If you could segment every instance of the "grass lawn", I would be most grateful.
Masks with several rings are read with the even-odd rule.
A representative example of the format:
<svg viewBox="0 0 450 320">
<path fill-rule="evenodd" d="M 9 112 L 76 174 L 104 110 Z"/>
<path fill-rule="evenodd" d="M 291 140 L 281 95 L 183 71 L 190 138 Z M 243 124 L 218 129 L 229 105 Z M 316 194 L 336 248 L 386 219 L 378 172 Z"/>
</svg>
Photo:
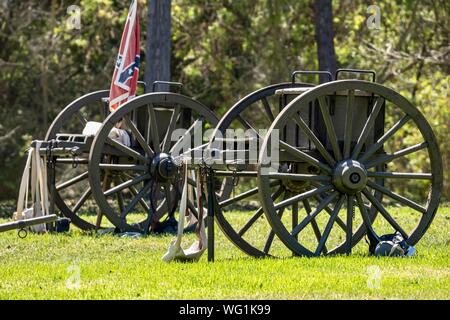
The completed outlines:
<svg viewBox="0 0 450 320">
<path fill-rule="evenodd" d="M 19 239 L 14 231 L 0 234 L 0 299 L 307 299 L 450 299 L 450 207 L 442 207 L 427 234 L 417 246 L 418 254 L 412 258 L 376 258 L 367 256 L 367 246 L 363 240 L 354 250 L 354 254 L 350 256 L 311 258 L 253 259 L 240 252 L 217 229 L 216 262 L 208 265 L 205 255 L 199 263 L 179 263 L 165 264 L 160 260 L 174 236 L 158 237 L 154 236 L 138 239 L 83 234 L 75 228 L 67 235 L 30 235 L 25 239 Z M 189 245 L 194 237 L 190 235 L 185 238 L 185 246 Z M 234 212 L 237 220 L 248 213 Z"/>
</svg>

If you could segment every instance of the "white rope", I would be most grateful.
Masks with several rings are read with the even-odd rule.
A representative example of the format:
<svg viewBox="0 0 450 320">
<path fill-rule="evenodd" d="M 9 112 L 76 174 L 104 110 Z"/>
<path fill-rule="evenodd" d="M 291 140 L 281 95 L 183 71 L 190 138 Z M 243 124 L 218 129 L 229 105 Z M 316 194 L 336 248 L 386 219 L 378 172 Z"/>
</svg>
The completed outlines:
<svg viewBox="0 0 450 320">
<path fill-rule="evenodd" d="M 43 216 L 49 214 L 49 203 L 47 183 L 46 158 L 45 156 L 41 157 L 39 151 L 42 144 L 41 142 L 36 142 L 35 148 L 30 148 L 21 181 L 16 211 L 13 216 L 14 220 L 23 220 Z M 41 233 L 46 231 L 46 224 L 41 224 L 30 227 L 31 231 Z M 28 201 L 30 195 L 29 191 L 31 188 L 31 207 Z"/>
<path fill-rule="evenodd" d="M 203 219 L 199 219 L 198 223 L 199 223 L 200 230 L 197 241 L 194 242 L 189 248 L 185 250 L 181 247 L 184 227 L 184 222 L 187 211 L 188 189 L 188 169 L 187 162 L 183 160 L 183 188 L 180 206 L 180 214 L 178 224 L 177 236 L 175 240 L 170 243 L 167 253 L 162 258 L 163 262 L 182 261 L 198 261 L 206 250 L 207 239 Z M 202 191 L 197 190 L 198 195 L 199 197 Z M 198 197 L 197 198 L 197 204 L 198 202 Z"/>
</svg>

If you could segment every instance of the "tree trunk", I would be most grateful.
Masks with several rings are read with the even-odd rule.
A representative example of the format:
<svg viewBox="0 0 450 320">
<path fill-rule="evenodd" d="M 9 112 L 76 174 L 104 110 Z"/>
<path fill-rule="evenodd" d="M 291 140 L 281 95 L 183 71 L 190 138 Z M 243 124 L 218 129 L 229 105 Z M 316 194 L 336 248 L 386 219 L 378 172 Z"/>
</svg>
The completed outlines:
<svg viewBox="0 0 450 320">
<path fill-rule="evenodd" d="M 334 75 L 337 69 L 337 64 L 334 43 L 333 21 L 332 4 L 332 0 L 316 0 L 314 5 L 315 15 L 315 33 L 317 46 L 319 66 L 319 70 L 331 72 Z M 325 82 L 327 81 L 327 77 L 321 76 L 321 83 Z"/>
<path fill-rule="evenodd" d="M 151 92 L 155 81 L 171 81 L 171 0 L 148 0 L 147 38 L 146 47 L 145 81 L 147 84 L 147 92 Z M 166 89 L 160 87 L 157 89 Z"/>
</svg>

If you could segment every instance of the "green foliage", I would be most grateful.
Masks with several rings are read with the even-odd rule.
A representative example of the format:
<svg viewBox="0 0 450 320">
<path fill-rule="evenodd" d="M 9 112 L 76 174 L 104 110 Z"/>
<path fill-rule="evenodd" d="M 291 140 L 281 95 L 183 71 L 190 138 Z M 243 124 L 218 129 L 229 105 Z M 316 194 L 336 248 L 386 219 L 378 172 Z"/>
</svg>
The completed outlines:
<svg viewBox="0 0 450 320">
<path fill-rule="evenodd" d="M 31 137 L 42 140 L 51 121 L 64 106 L 81 95 L 95 90 L 108 88 L 129 1 L 121 0 L 39 1 L 35 0 L 19 1 L 5 0 L 0 13 L 0 199 L 15 198 L 24 159 L 23 155 Z M 187 92 L 222 115 L 240 98 L 256 89 L 269 84 L 288 81 L 290 73 L 296 69 L 317 69 L 317 64 L 312 1 L 302 0 L 173 0 L 173 80 L 185 82 Z M 373 69 L 378 72 L 380 82 L 398 91 L 417 105 L 431 123 L 439 141 L 444 161 L 446 178 L 444 195 L 450 195 L 449 176 L 450 149 L 449 134 L 450 110 L 448 106 L 449 78 L 449 1 L 440 0 L 410 1 L 406 0 L 377 2 L 382 14 L 380 30 L 369 30 L 366 25 L 368 1 L 334 1 L 335 43 L 339 66 Z M 67 6 L 78 4 L 82 9 L 81 30 L 69 30 Z M 140 9 L 143 61 L 145 56 L 146 22 L 146 1 L 140 0 Z M 416 189 L 422 192 L 425 188 L 418 185 Z M 413 141 L 417 133 L 411 133 Z M 422 162 L 416 159 L 417 166 Z"/>
<path fill-rule="evenodd" d="M 6 1 L 0 12 L 0 169 L 0 199 L 8 199 L 16 196 L 19 181 L 24 162 L 24 151 L 32 139 L 43 139 L 50 123 L 65 105 L 83 94 L 108 87 L 126 14 L 127 0 L 120 1 L 80 1 L 76 3 L 72 1 Z M 82 7 L 81 30 L 69 30 L 67 8 L 75 3 Z"/>
<path fill-rule="evenodd" d="M 445 1 L 385 1 L 377 3 L 381 10 L 381 28 L 377 30 L 369 30 L 366 26 L 367 6 L 359 1 L 349 2 L 335 1 L 336 24 L 335 41 L 339 62 L 342 67 L 353 67 L 376 70 L 378 74 L 378 81 L 402 94 L 420 109 L 431 125 L 439 143 L 444 165 L 444 189 L 443 194 L 447 199 L 450 194 L 450 166 L 450 145 L 448 141 L 450 135 L 449 124 L 450 120 L 449 95 L 450 89 L 449 28 L 448 23 L 450 4 Z M 409 163 L 397 168 L 426 172 L 428 165 L 425 160 L 428 155 L 421 153 L 408 159 Z M 415 182 L 403 185 L 399 184 L 394 188 L 410 196 L 417 192 L 425 193 L 429 185 Z M 410 123 L 401 142 L 411 145 L 421 142 L 419 132 L 413 131 Z M 347 14 L 340 14 L 343 10 Z"/>
<path fill-rule="evenodd" d="M 174 20 L 174 36 L 176 64 L 176 72 L 194 95 L 220 114 L 224 113 L 240 98 L 254 90 L 272 83 L 288 81 L 291 70 L 314 68 L 315 60 L 314 47 L 309 46 L 313 42 L 314 25 L 311 23 L 313 14 L 308 1 L 211 1 L 199 0 L 195 1 L 175 0 L 173 12 Z M 309 47 L 307 51 L 301 49 Z"/>
</svg>

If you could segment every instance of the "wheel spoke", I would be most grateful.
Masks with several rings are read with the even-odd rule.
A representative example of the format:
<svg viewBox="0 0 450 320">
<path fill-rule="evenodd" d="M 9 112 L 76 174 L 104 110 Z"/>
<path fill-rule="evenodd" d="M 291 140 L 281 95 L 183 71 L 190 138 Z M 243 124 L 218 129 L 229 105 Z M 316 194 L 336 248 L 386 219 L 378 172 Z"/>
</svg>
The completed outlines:
<svg viewBox="0 0 450 320">
<path fill-rule="evenodd" d="M 86 125 L 88 121 L 87 120 L 84 116 L 80 110 L 78 110 L 75 114 L 76 116 L 79 120 L 84 127 Z"/>
<path fill-rule="evenodd" d="M 159 221 L 159 219 L 157 216 L 157 211 L 156 213 L 152 206 L 150 206 L 147 212 L 149 212 L 148 213 L 147 217 L 144 222 L 140 223 L 139 225 L 141 228 L 146 234 L 152 232 L 155 224 L 155 222 Z"/>
<path fill-rule="evenodd" d="M 331 232 L 333 226 L 339 213 L 342 206 L 345 200 L 345 196 L 340 196 L 339 200 L 338 200 L 336 205 L 330 218 L 326 226 L 323 234 L 316 251 L 314 255 L 320 255 L 320 254 L 323 250 L 325 244 Z"/>
<path fill-rule="evenodd" d="M 299 216 L 299 206 L 297 202 L 292 205 L 292 220 L 291 218 L 292 225 L 292 229 L 299 224 L 299 220 L 298 222 Z M 297 235 L 295 238 L 298 240 L 298 239 Z"/>
<path fill-rule="evenodd" d="M 180 144 L 183 143 L 184 139 L 187 137 L 191 134 L 192 130 L 194 130 L 197 128 L 198 123 L 202 122 L 205 119 L 203 118 L 205 117 L 201 116 L 193 123 L 179 140 L 174 144 L 170 150 L 170 153 L 174 153 L 172 152 L 177 149 Z M 195 131 L 194 131 L 194 135 L 195 135 Z"/>
<path fill-rule="evenodd" d="M 345 232 L 346 228 L 346 225 L 338 216 L 337 220 L 338 224 L 342 224 L 342 227 Z M 322 201 L 323 199 L 320 195 L 316 195 L 315 197 L 317 201 Z M 325 210 L 331 215 L 333 210 L 329 209 L 331 208 L 326 207 Z M 370 206 L 366 205 L 366 209 L 370 209 Z"/>
<path fill-rule="evenodd" d="M 235 197 L 231 198 L 228 199 L 219 203 L 219 207 L 224 208 L 222 207 L 226 207 L 236 202 L 252 196 L 258 193 L 260 188 L 256 187 L 241 194 Z M 270 185 L 271 187 L 279 185 L 281 183 L 278 181 L 274 182 L 273 181 Z"/>
<path fill-rule="evenodd" d="M 73 213 L 76 214 L 90 196 L 92 193 L 92 191 L 90 187 L 83 193 L 83 194 L 75 205 L 72 210 Z"/>
<path fill-rule="evenodd" d="M 267 254 L 269 253 L 271 245 L 272 245 L 275 236 L 275 232 L 272 230 L 271 229 L 268 236 L 264 247 L 263 250 L 264 253 Z M 282 211 L 284 211 L 283 209 Z"/>
<path fill-rule="evenodd" d="M 331 168 L 327 165 L 312 157 L 308 155 L 304 152 L 280 140 L 280 147 L 284 147 L 285 151 L 294 156 L 306 162 L 307 162 L 313 166 L 318 167 L 330 175 L 332 172 Z"/>
<path fill-rule="evenodd" d="M 350 254 L 352 250 L 353 227 L 354 209 L 354 196 L 352 195 L 348 195 L 347 198 L 347 227 L 345 231 L 346 231 L 346 246 L 345 244 L 347 254 Z"/>
<path fill-rule="evenodd" d="M 128 179 L 132 179 L 136 177 L 140 176 L 140 174 L 136 175 L 131 174 L 131 173 L 124 171 L 119 173 L 121 174 L 119 175 L 121 175 L 126 178 Z"/>
<path fill-rule="evenodd" d="M 150 178 L 150 175 L 148 174 L 144 174 L 146 175 L 139 176 L 127 181 L 120 184 L 104 192 L 104 194 L 106 197 L 121 191 L 125 189 L 135 185 L 144 181 Z"/>
<path fill-rule="evenodd" d="M 362 217 L 364 224 L 368 232 L 372 234 L 374 236 L 379 240 L 378 237 L 374 231 L 372 227 L 372 225 L 370 217 L 367 210 L 366 206 L 363 201 L 361 195 L 361 193 L 357 193 L 356 196 L 357 201 Z"/>
<path fill-rule="evenodd" d="M 239 231 L 238 234 L 239 236 L 243 237 L 244 235 L 259 218 L 263 215 L 264 211 L 262 207 L 259 207 L 255 213 Z"/>
<path fill-rule="evenodd" d="M 161 153 L 160 140 L 159 135 L 159 131 L 156 117 L 154 108 L 153 104 L 148 106 L 148 110 L 150 121 L 150 132 L 153 144 L 154 149 L 157 154 Z"/>
<path fill-rule="evenodd" d="M 172 203 L 172 196 L 170 192 L 170 183 L 165 183 L 163 187 L 166 200 L 167 206 L 167 210 L 170 211 Z"/>
<path fill-rule="evenodd" d="M 410 119 L 411 118 L 407 115 L 406 115 L 398 122 L 387 132 L 374 144 L 365 152 L 359 160 L 361 162 L 365 162 L 384 145 L 385 142 L 402 128 Z"/>
<path fill-rule="evenodd" d="M 261 100 L 265 110 L 266 114 L 268 117 L 271 123 L 274 122 L 275 118 L 270 107 L 270 105 L 266 97 L 265 97 Z"/>
<path fill-rule="evenodd" d="M 333 123 L 329 112 L 329 108 L 327 103 L 326 102 L 324 97 L 319 97 L 318 100 L 322 115 L 327 131 L 328 137 L 334 153 L 335 157 L 337 161 L 341 161 L 342 159 L 342 155 L 339 146 L 337 137 Z"/>
<path fill-rule="evenodd" d="M 338 225 L 345 231 L 346 231 L 346 224 L 342 221 L 340 217 L 338 216 L 336 220 Z M 332 208 L 331 210 L 328 206 L 323 209 L 331 216 L 333 212 Z M 322 196 L 318 194 L 313 197 L 319 202 L 320 202 L 323 200 Z M 316 182 L 311 182 L 312 185 L 316 187 L 320 187 L 322 185 Z"/>
<path fill-rule="evenodd" d="M 330 203 L 339 195 L 338 192 L 333 192 L 332 194 L 319 203 L 317 207 L 313 213 L 305 218 L 299 225 L 294 228 L 292 232 L 292 236 L 295 236 L 299 234 L 306 226 L 309 222 L 310 222 Z"/>
<path fill-rule="evenodd" d="M 139 199 L 139 202 L 144 210 L 147 212 L 150 212 L 150 207 L 143 199 Z M 127 188 L 133 196 L 137 196 L 139 193 L 135 187 L 131 186 Z M 119 181 L 122 183 L 124 183 L 124 179 L 123 181 L 119 176 Z"/>
<path fill-rule="evenodd" d="M 392 154 L 384 155 L 378 157 L 374 159 L 366 164 L 366 168 L 369 169 L 378 165 L 391 162 L 394 160 L 399 158 L 419 151 L 427 148 L 428 147 L 428 143 L 427 142 L 423 142 L 423 143 L 412 146 L 396 152 Z"/>
<path fill-rule="evenodd" d="M 273 229 L 271 229 L 267 238 L 266 242 L 264 246 L 263 251 L 266 254 L 268 254 L 273 243 L 273 241 L 275 237 L 275 233 Z M 283 208 L 279 210 L 278 214 L 278 218 L 281 220 L 283 216 L 285 209 L 286 208 Z M 288 193 L 286 191 L 285 196 L 286 199 Z"/>
<path fill-rule="evenodd" d="M 289 206 L 293 204 L 294 203 L 307 199 L 321 193 L 326 192 L 334 188 L 333 187 L 332 185 L 326 185 L 321 187 L 314 189 L 308 191 L 290 198 L 282 201 L 274 206 L 275 210 L 278 210 L 287 206 Z"/>
<path fill-rule="evenodd" d="M 198 220 L 199 214 L 194 204 L 189 200 L 187 202 L 187 207 Z"/>
<path fill-rule="evenodd" d="M 197 186 L 197 184 L 195 180 L 189 177 L 188 178 L 188 184 L 196 188 Z"/>
<path fill-rule="evenodd" d="M 317 222 L 315 218 L 311 220 L 311 224 L 314 233 L 318 242 L 319 243 L 322 236 L 320 229 Z M 307 214 L 307 216 L 310 216 L 312 212 L 312 210 L 308 200 L 304 199 L 306 200 L 303 200 L 303 205 Z M 325 245 L 324 247 L 324 251 L 327 252 L 327 249 Z M 293 228 L 298 225 L 298 221 L 294 226 L 293 224 Z M 298 238 L 298 235 L 295 235 L 295 238 Z M 327 207 L 324 208 L 327 209 Z"/>
<path fill-rule="evenodd" d="M 374 206 L 380 213 L 389 223 L 396 231 L 400 232 L 402 236 L 406 239 L 410 238 L 409 237 L 408 235 L 395 220 L 387 211 L 381 203 L 373 196 L 369 190 L 365 189 L 362 191 L 365 196 Z"/>
<path fill-rule="evenodd" d="M 127 155 L 137 160 L 141 161 L 145 163 L 149 163 L 149 161 L 148 159 L 132 149 L 110 138 L 107 138 L 106 141 L 109 144 L 113 147 L 117 149 Z"/>
<path fill-rule="evenodd" d="M 259 218 L 263 215 L 264 211 L 262 207 L 260 207 L 245 225 L 238 231 L 239 236 L 243 237 L 244 235 Z M 273 193 L 271 197 L 273 201 L 277 200 L 281 195 L 283 192 L 283 188 L 279 187 L 277 191 Z"/>
<path fill-rule="evenodd" d="M 120 212 L 123 212 L 124 210 L 124 203 L 123 196 L 121 192 L 117 192 L 119 193 L 116 193 L 118 204 Z M 120 184 L 119 180 L 117 177 L 114 179 L 115 181 L 116 186 Z"/>
<path fill-rule="evenodd" d="M 376 102 L 374 107 L 373 107 L 372 111 L 367 120 L 358 140 L 357 144 L 353 150 L 352 159 L 357 159 L 362 149 L 362 148 L 366 142 L 369 135 L 382 108 L 385 100 L 381 97 L 379 97 Z"/>
<path fill-rule="evenodd" d="M 263 140 L 263 139 L 259 134 L 255 128 L 246 120 L 240 115 L 238 115 L 237 118 L 241 123 L 247 130 L 251 130 L 257 137 L 258 139 Z"/>
<path fill-rule="evenodd" d="M 248 177 L 255 178 L 258 176 L 258 172 L 256 171 L 240 171 L 236 172 L 230 171 L 215 171 L 215 176 L 220 177 L 236 177 L 234 176 L 243 177 Z"/>
<path fill-rule="evenodd" d="M 128 116 L 125 116 L 124 119 L 126 125 L 131 131 L 140 145 L 148 156 L 152 157 L 154 154 L 153 150 L 151 149 L 149 145 L 145 140 L 145 139 L 136 127 L 134 123 L 130 120 Z"/>
<path fill-rule="evenodd" d="M 89 174 L 89 172 L 85 172 L 71 179 L 56 186 L 56 190 L 59 191 L 67 188 L 71 186 L 88 178 Z"/>
<path fill-rule="evenodd" d="M 386 172 L 368 172 L 368 177 L 381 178 L 405 179 L 411 179 L 428 180 L 432 180 L 433 177 L 431 173 L 406 173 Z"/>
<path fill-rule="evenodd" d="M 337 224 L 338 224 L 345 232 L 347 228 L 346 225 L 339 216 L 336 219 Z M 332 208 L 331 210 L 328 206 L 323 209 L 331 216 L 333 212 Z M 316 195 L 314 198 L 319 202 L 323 200 L 323 199 L 320 195 Z"/>
<path fill-rule="evenodd" d="M 75 157 L 73 158 L 57 158 L 56 161 L 57 164 L 60 164 L 73 166 L 74 164 L 79 165 L 85 165 L 89 164 L 88 159 L 86 158 L 81 158 Z"/>
<path fill-rule="evenodd" d="M 351 149 L 352 134 L 353 128 L 353 119 L 354 107 L 355 95 L 354 97 L 355 91 L 353 90 L 349 90 L 347 100 L 346 121 L 345 126 L 344 147 L 344 158 L 347 159 L 349 158 Z"/>
<path fill-rule="evenodd" d="M 140 165 L 135 165 L 115 164 L 107 164 L 101 163 L 100 165 L 99 163 L 99 168 L 104 170 L 121 171 L 146 171 L 148 168 L 148 166 Z"/>
<path fill-rule="evenodd" d="M 300 116 L 297 112 L 296 114 L 295 112 L 294 119 L 298 125 L 307 136 L 311 142 L 315 145 L 317 149 L 324 158 L 329 164 L 329 165 L 333 166 L 337 163 L 336 162 L 335 160 L 325 148 L 318 138 Z"/>
<path fill-rule="evenodd" d="M 228 199 L 219 203 L 220 208 L 221 207 L 225 207 L 230 205 L 245 198 L 252 196 L 258 193 L 259 192 L 259 188 L 254 188 L 241 194 L 235 197 L 231 198 Z"/>
<path fill-rule="evenodd" d="M 295 181 L 308 181 L 327 182 L 331 182 L 331 177 L 329 176 L 316 175 L 304 174 L 279 173 L 269 173 L 268 176 L 271 179 L 276 179 L 280 180 L 283 179 L 287 179 Z"/>
<path fill-rule="evenodd" d="M 163 152 L 167 154 L 170 150 L 170 146 L 172 141 L 172 134 L 175 129 L 179 114 L 181 109 L 179 105 L 176 105 L 172 114 L 167 132 L 163 144 Z"/>
<path fill-rule="evenodd" d="M 110 175 L 108 171 L 107 170 L 104 174 L 103 178 L 102 191 L 103 191 L 110 187 L 111 181 Z M 104 212 L 100 209 L 97 214 L 95 226 L 96 226 L 96 230 L 100 229 L 101 227 L 102 222 L 104 214 Z"/>
<path fill-rule="evenodd" d="M 124 210 L 122 210 L 121 215 L 121 219 L 126 219 L 126 217 L 129 213 L 146 194 L 147 194 L 151 187 L 151 183 L 147 183 L 140 192 L 136 194 L 132 200 Z"/>
<path fill-rule="evenodd" d="M 373 189 L 374 189 L 399 202 L 413 209 L 422 213 L 422 214 L 426 214 L 427 213 L 427 209 L 418 204 L 413 201 L 395 193 L 380 185 L 374 182 L 369 180 L 366 184 Z"/>
</svg>

